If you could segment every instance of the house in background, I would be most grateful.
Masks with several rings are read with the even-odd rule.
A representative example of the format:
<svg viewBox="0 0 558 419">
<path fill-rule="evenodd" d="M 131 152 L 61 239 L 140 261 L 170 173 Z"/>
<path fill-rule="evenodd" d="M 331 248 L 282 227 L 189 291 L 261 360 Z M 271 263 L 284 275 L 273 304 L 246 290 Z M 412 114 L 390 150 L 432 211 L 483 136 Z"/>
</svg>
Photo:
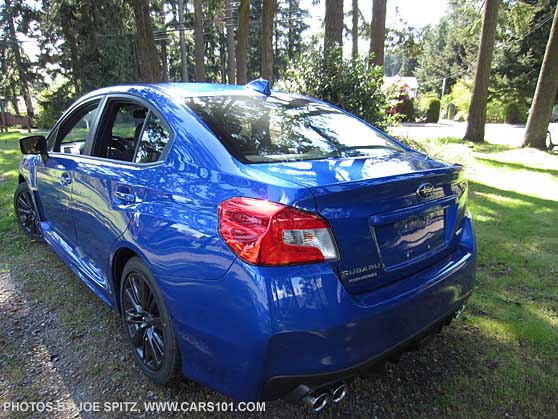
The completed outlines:
<svg viewBox="0 0 558 419">
<path fill-rule="evenodd" d="M 410 99 L 416 99 L 419 86 L 418 81 L 416 77 L 407 77 L 394 76 L 390 77 L 384 77 L 384 87 L 390 87 L 396 85 L 401 88 L 402 94 L 406 96 Z"/>
</svg>

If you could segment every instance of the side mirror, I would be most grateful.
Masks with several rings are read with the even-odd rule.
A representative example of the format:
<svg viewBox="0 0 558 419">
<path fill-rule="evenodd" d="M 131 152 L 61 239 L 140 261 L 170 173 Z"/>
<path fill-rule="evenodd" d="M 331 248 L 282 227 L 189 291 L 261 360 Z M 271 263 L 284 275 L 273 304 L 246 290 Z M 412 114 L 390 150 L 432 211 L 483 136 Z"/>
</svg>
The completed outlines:
<svg viewBox="0 0 558 419">
<path fill-rule="evenodd" d="M 21 153 L 26 155 L 31 154 L 36 154 L 41 155 L 43 162 L 46 162 L 47 158 L 48 158 L 47 141 L 45 137 L 41 135 L 36 135 L 34 136 L 24 137 L 19 140 Z"/>
</svg>

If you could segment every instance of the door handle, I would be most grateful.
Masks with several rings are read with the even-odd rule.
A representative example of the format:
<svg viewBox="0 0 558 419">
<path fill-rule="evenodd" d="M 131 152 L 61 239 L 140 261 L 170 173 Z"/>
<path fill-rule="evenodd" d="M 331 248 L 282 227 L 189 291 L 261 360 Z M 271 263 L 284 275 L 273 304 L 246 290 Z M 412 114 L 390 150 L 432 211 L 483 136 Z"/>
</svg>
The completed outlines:
<svg viewBox="0 0 558 419">
<path fill-rule="evenodd" d="M 72 183 L 72 179 L 70 174 L 68 172 L 64 172 L 61 174 L 60 181 L 61 185 L 66 186 L 70 185 Z"/>
<path fill-rule="evenodd" d="M 122 201 L 127 204 L 130 204 L 136 202 L 136 198 L 135 194 L 131 193 L 131 189 L 129 187 L 125 186 L 119 186 L 114 190 L 113 195 L 113 197 L 117 199 L 118 201 Z"/>
</svg>

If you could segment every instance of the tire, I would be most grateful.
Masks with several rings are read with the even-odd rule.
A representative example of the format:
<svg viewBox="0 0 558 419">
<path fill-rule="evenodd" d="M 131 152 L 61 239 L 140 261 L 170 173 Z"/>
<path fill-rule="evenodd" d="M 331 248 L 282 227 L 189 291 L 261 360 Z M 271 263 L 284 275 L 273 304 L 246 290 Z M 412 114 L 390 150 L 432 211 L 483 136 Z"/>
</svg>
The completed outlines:
<svg viewBox="0 0 558 419">
<path fill-rule="evenodd" d="M 153 382 L 160 385 L 168 385 L 179 381 L 181 368 L 180 355 L 172 325 L 160 291 L 152 274 L 142 260 L 138 257 L 133 257 L 126 264 L 122 274 L 120 296 L 123 326 L 136 361 L 144 374 Z"/>
<path fill-rule="evenodd" d="M 33 240 L 42 241 L 42 235 L 39 217 L 35 210 L 30 190 L 26 182 L 22 182 L 17 187 L 14 194 L 14 213 L 18 224 L 26 235 Z"/>
</svg>

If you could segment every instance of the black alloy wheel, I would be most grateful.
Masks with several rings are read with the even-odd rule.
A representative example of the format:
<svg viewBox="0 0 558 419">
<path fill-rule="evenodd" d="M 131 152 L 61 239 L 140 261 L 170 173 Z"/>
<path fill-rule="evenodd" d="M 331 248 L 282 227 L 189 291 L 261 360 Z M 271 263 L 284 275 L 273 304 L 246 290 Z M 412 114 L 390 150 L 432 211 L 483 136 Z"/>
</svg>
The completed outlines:
<svg viewBox="0 0 558 419">
<path fill-rule="evenodd" d="M 160 369 L 165 355 L 164 334 L 163 324 L 157 303 L 152 290 L 147 282 L 140 273 L 133 272 L 128 275 L 124 286 L 123 303 L 123 308 L 128 334 L 132 342 L 136 355 L 144 364 L 147 368 L 156 371 Z"/>
<path fill-rule="evenodd" d="M 39 218 L 35 210 L 31 194 L 27 185 L 24 181 L 17 186 L 14 196 L 14 211 L 18 223 L 26 235 L 35 240 L 42 240 L 42 235 Z"/>
<path fill-rule="evenodd" d="M 121 309 L 124 327 L 137 362 L 144 373 L 155 383 L 163 385 L 168 384 L 178 378 L 180 369 L 180 358 L 173 329 L 160 292 L 150 271 L 139 257 L 132 257 L 125 266 L 122 277 L 121 292 Z"/>
</svg>

